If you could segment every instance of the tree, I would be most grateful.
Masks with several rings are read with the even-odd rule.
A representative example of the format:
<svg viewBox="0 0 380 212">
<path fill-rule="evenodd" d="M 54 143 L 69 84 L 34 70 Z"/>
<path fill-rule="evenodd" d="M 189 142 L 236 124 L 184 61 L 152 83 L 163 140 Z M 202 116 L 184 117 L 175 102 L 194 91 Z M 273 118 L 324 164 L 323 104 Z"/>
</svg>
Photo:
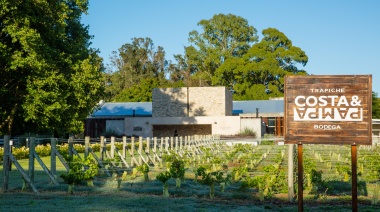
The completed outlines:
<svg viewBox="0 0 380 212">
<path fill-rule="evenodd" d="M 189 87 L 194 86 L 198 83 L 192 78 L 192 75 L 196 72 L 197 68 L 193 65 L 189 65 L 193 62 L 189 61 L 189 57 L 186 53 L 185 56 L 178 54 L 179 55 L 174 55 L 174 57 L 177 62 L 176 64 L 170 63 L 168 69 L 170 73 L 170 79 L 174 82 L 178 82 L 182 81 L 183 82 L 185 86 Z"/>
<path fill-rule="evenodd" d="M 293 46 L 291 41 L 281 32 L 273 28 L 269 28 L 262 31 L 264 36 L 260 42 L 253 45 L 244 56 L 237 58 L 230 58 L 216 70 L 213 79 L 213 84 L 233 87 L 235 100 L 243 100 L 266 99 L 270 97 L 276 97 L 283 96 L 284 75 L 306 75 L 307 73 L 297 67 L 298 64 L 305 66 L 308 60 L 307 54 L 298 47 Z"/>
<path fill-rule="evenodd" d="M 194 78 L 199 80 L 199 85 L 211 85 L 211 81 L 215 71 L 227 60 L 231 58 L 238 58 L 244 55 L 248 50 L 253 42 L 256 42 L 258 38 L 256 34 L 257 30 L 252 26 L 249 25 L 247 20 L 241 17 L 230 14 L 227 15 L 223 14 L 218 14 L 213 16 L 210 20 L 202 20 L 197 24 L 202 27 L 203 31 L 202 34 L 195 30 L 189 33 L 189 41 L 192 45 L 185 48 L 185 52 L 188 66 L 192 68 L 194 73 Z"/>
<path fill-rule="evenodd" d="M 372 92 L 372 118 L 375 119 L 380 119 L 380 99 L 378 98 L 378 94 L 376 92 Z"/>
<path fill-rule="evenodd" d="M 101 82 L 102 59 L 97 55 L 97 51 L 89 47 L 91 37 L 88 33 L 88 27 L 83 26 L 80 22 L 81 15 L 87 11 L 88 1 L 82 0 L 50 1 L 46 0 L 34 1 L 19 1 L 1 0 L 0 13 L 0 72 L 1 76 L 0 81 L 2 87 L 0 91 L 1 100 L 6 103 L 0 105 L 0 133 L 11 134 L 13 129 L 17 128 L 12 124 L 19 123 L 23 127 L 34 126 L 28 130 L 39 131 L 46 130 L 51 131 L 61 131 L 75 133 L 83 131 L 83 121 L 103 95 L 103 86 Z"/>
<path fill-rule="evenodd" d="M 128 88 L 124 89 L 118 94 L 114 96 L 114 100 L 117 102 L 151 102 L 152 100 L 152 92 L 153 88 L 166 87 L 182 87 L 185 85 L 181 82 L 183 81 L 174 82 L 170 82 L 165 79 L 149 78 L 145 79 L 143 79 L 140 83 Z"/>
<path fill-rule="evenodd" d="M 128 43 L 121 46 L 117 52 L 113 52 L 113 56 L 111 58 L 111 66 L 108 74 L 105 75 L 105 80 L 109 84 L 106 89 L 108 96 L 107 100 L 115 100 L 115 97 L 125 89 L 128 89 L 139 84 L 143 79 L 151 78 L 164 79 L 167 71 L 168 63 L 165 59 L 165 52 L 163 47 L 159 46 L 155 49 L 153 41 L 149 38 L 133 38 L 131 44 Z"/>
</svg>

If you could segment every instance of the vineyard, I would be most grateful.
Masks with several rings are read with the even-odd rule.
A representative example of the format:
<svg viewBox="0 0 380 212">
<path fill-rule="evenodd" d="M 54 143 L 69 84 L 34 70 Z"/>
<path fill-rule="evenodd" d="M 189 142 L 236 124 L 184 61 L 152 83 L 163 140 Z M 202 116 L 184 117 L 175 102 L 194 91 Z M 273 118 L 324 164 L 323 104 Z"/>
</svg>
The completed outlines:
<svg viewBox="0 0 380 212">
<path fill-rule="evenodd" d="M 34 183 L 39 194 L 32 194 L 30 187 L 26 186 L 21 175 L 14 166 L 10 172 L 9 189 L 1 197 L 12 205 L 11 199 L 20 194 L 26 195 L 38 202 L 41 195 L 52 195 L 56 198 L 86 197 L 94 195 L 103 196 L 115 195 L 113 201 L 117 201 L 117 196 L 131 199 L 139 197 L 140 201 L 127 203 L 130 211 L 144 211 L 163 202 L 178 201 L 178 208 L 182 205 L 181 201 L 200 201 L 206 204 L 203 209 L 208 210 L 219 207 L 232 209 L 237 207 L 241 210 L 264 209 L 295 211 L 296 207 L 297 169 L 291 170 L 294 174 L 294 194 L 291 202 L 288 197 L 288 145 L 280 145 L 270 140 L 263 140 L 259 143 L 234 141 L 230 142 L 208 136 L 196 138 L 180 139 L 176 138 L 158 139 L 124 139 L 107 138 L 102 141 L 92 140 L 87 146 L 83 140 L 56 144 L 57 153 L 62 155 L 65 160 L 56 164 L 56 178 L 59 184 L 54 184 L 36 161 Z M 351 171 L 350 146 L 324 145 L 304 145 L 304 187 L 305 209 L 310 208 L 325 210 L 338 203 L 343 206 L 338 210 L 350 210 L 351 190 Z M 379 210 L 380 149 L 361 145 L 358 151 L 358 183 L 359 209 Z M 12 153 L 23 169 L 28 170 L 29 149 L 25 147 L 13 147 Z M 36 145 L 35 150 L 45 164 L 50 164 L 51 145 Z M 195 211 L 199 209 L 189 206 L 182 211 Z M 297 164 L 297 153 L 294 147 L 293 159 Z M 94 198 L 93 207 L 100 203 Z M 0 149 L 0 155 L 3 159 L 4 149 Z M 115 206 L 110 209 L 124 210 Z M 222 206 L 212 206 L 212 203 L 217 203 Z M 156 205 L 150 201 L 157 201 Z M 92 207 L 87 205 L 86 210 Z"/>
</svg>

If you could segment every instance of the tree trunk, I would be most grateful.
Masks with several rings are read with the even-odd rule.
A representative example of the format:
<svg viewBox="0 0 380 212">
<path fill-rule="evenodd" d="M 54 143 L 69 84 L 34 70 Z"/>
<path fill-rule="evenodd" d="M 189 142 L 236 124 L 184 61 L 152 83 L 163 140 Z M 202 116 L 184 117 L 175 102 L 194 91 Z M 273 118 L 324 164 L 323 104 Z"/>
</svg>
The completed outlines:
<svg viewBox="0 0 380 212">
<path fill-rule="evenodd" d="M 149 177 L 148 172 L 145 172 L 144 174 L 144 178 L 145 182 L 148 182 L 149 181 Z"/>
<path fill-rule="evenodd" d="M 169 194 L 168 185 L 166 181 L 163 185 L 163 197 L 167 198 L 168 196 L 169 198 Z"/>
<path fill-rule="evenodd" d="M 181 178 L 175 178 L 176 186 L 176 188 L 180 188 L 181 186 Z"/>
<path fill-rule="evenodd" d="M 74 184 L 69 184 L 68 186 L 68 190 L 69 194 L 73 194 L 73 192 Z"/>
<path fill-rule="evenodd" d="M 210 188 L 210 199 L 213 199 L 215 195 L 215 192 L 214 183 L 211 183 Z"/>
</svg>

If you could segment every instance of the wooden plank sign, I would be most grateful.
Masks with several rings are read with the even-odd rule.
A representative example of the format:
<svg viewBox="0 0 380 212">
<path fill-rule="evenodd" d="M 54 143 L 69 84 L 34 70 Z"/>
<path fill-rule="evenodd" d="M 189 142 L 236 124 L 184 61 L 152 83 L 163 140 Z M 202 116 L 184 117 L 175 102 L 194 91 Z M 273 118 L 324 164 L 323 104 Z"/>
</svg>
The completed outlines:
<svg viewBox="0 0 380 212">
<path fill-rule="evenodd" d="M 355 145 L 359 144 L 368 145 L 372 145 L 372 75 L 312 75 L 308 76 L 285 76 L 285 143 L 290 144 L 344 144 Z"/>
</svg>

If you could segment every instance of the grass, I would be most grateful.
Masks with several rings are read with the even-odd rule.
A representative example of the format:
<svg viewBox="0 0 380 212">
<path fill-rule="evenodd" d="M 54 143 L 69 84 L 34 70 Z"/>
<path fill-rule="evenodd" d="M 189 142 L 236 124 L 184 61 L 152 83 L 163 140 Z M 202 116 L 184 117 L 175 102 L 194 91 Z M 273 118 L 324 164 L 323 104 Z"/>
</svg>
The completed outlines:
<svg viewBox="0 0 380 212">
<path fill-rule="evenodd" d="M 94 180 L 95 187 L 88 187 L 84 185 L 75 186 L 73 195 L 68 194 L 66 184 L 58 177 L 59 185 L 50 184 L 48 177 L 37 162 L 35 162 L 35 184 L 40 193 L 35 195 L 30 189 L 22 193 L 21 189 L 23 180 L 13 164 L 10 174 L 9 192 L 0 194 L 0 211 L 77 211 L 285 211 L 297 211 L 297 202 L 289 203 L 287 199 L 287 194 L 277 194 L 260 202 L 257 190 L 253 189 L 239 190 L 240 181 L 234 183 L 226 188 L 226 192 L 220 192 L 217 185 L 215 199 L 209 199 L 208 187 L 193 182 L 193 174 L 190 168 L 186 173 L 186 180 L 182 183 L 181 188 L 175 188 L 175 183 L 173 179 L 169 180 L 169 198 L 162 198 L 162 184 L 155 179 L 156 174 L 167 168 L 152 167 L 149 173 L 151 182 L 144 182 L 142 174 L 135 178 L 122 181 L 120 189 L 118 189 L 116 179 L 103 176 L 99 176 Z M 329 171 L 324 167 L 323 163 L 318 163 L 318 167 L 324 169 L 324 174 L 332 179 L 326 179 L 334 190 L 325 196 L 311 195 L 304 191 L 304 211 L 351 211 L 350 182 L 343 182 L 333 169 Z M 273 164 L 273 157 L 284 149 L 288 152 L 285 146 L 260 146 L 254 150 L 260 153 L 269 151 L 268 156 L 256 168 L 247 174 L 254 176 L 262 174 L 262 167 Z M 371 199 L 373 184 L 367 183 L 368 196 L 359 194 L 359 211 L 380 211 L 380 205 L 371 206 Z M 66 171 L 63 166 L 57 159 L 57 176 Z M 328 147 L 319 150 L 325 159 L 329 156 Z M 313 148 L 304 148 L 307 156 L 313 159 Z M 346 148 L 337 148 L 335 150 L 346 157 Z M 28 165 L 28 160 L 18 160 L 25 170 Z M 49 168 L 50 166 L 50 157 L 41 158 Z M 286 170 L 286 159 L 281 165 L 282 169 Z M 0 182 L 3 182 L 3 175 L 0 175 Z M 0 172 L 4 168 L 0 162 Z"/>
</svg>

